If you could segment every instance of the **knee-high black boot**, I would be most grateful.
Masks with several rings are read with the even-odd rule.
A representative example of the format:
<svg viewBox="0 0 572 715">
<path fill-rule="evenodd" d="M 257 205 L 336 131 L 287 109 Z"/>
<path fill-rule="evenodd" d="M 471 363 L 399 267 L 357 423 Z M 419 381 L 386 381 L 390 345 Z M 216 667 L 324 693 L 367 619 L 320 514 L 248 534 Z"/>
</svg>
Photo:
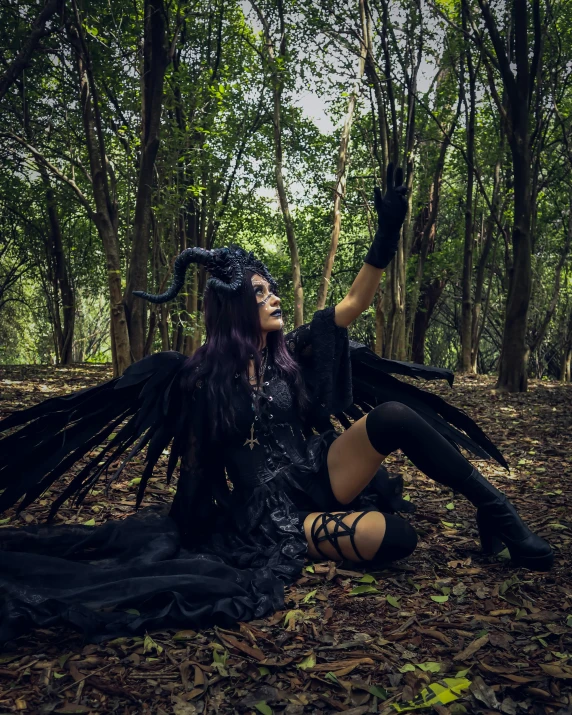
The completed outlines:
<svg viewBox="0 0 572 715">
<path fill-rule="evenodd" d="M 477 521 L 483 549 L 487 554 L 501 551 L 503 542 L 510 552 L 511 558 L 516 565 L 535 570 L 543 571 L 551 568 L 554 556 L 552 549 L 546 541 L 532 532 L 521 519 L 516 510 L 503 493 L 490 484 L 453 446 L 412 409 L 398 402 L 387 402 L 377 407 L 368 414 L 366 420 L 366 430 L 370 441 L 375 450 L 385 456 L 399 448 L 422 471 L 433 480 L 463 494 L 477 509 Z"/>
</svg>

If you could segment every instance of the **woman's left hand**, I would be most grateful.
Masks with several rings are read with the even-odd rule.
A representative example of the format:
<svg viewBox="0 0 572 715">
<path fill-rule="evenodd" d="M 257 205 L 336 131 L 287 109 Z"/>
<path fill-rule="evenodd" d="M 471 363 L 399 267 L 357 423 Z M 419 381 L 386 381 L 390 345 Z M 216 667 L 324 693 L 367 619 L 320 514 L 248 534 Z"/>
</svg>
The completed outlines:
<svg viewBox="0 0 572 715">
<path fill-rule="evenodd" d="M 380 188 L 376 186 L 374 190 L 374 203 L 378 218 L 378 229 L 384 236 L 399 235 L 400 230 L 406 216 L 408 207 L 407 194 L 407 188 L 403 185 L 404 171 L 400 166 L 394 171 L 394 163 L 389 163 L 387 170 L 387 187 L 385 195 L 382 195 Z"/>
<path fill-rule="evenodd" d="M 403 184 L 403 171 L 400 167 L 394 172 L 394 164 L 390 163 L 387 169 L 387 190 L 383 197 L 378 186 L 374 188 L 374 203 L 378 216 L 378 226 L 373 242 L 365 259 L 365 263 L 380 269 L 386 268 L 393 258 L 397 250 L 401 228 L 408 210 L 407 189 Z"/>
</svg>

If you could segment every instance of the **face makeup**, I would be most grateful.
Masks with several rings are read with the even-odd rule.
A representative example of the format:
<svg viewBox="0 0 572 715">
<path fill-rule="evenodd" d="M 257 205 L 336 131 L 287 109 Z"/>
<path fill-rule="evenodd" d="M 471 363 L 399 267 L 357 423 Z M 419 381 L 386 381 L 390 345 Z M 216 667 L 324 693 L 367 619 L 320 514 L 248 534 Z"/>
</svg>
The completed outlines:
<svg viewBox="0 0 572 715">
<path fill-rule="evenodd" d="M 280 300 L 271 290 L 269 283 L 260 276 L 254 275 L 252 278 L 252 284 L 256 297 L 260 312 L 261 327 L 264 332 L 268 332 L 281 329 L 283 328 L 283 322 L 280 304 Z"/>
</svg>

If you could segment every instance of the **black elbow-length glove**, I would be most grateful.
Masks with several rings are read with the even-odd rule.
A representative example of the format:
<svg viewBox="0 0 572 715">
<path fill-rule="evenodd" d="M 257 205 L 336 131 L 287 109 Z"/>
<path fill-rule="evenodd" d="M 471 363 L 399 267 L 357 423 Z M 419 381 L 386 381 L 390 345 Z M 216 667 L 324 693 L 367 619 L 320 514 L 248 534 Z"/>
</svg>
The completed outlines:
<svg viewBox="0 0 572 715">
<path fill-rule="evenodd" d="M 378 216 L 378 227 L 372 244 L 368 252 L 364 262 L 381 269 L 386 268 L 393 258 L 397 250 L 401 227 L 403 223 L 408 209 L 407 194 L 407 189 L 403 184 L 403 171 L 400 167 L 394 172 L 394 163 L 389 163 L 387 170 L 387 190 L 383 197 L 379 187 L 374 188 L 374 203 Z"/>
</svg>

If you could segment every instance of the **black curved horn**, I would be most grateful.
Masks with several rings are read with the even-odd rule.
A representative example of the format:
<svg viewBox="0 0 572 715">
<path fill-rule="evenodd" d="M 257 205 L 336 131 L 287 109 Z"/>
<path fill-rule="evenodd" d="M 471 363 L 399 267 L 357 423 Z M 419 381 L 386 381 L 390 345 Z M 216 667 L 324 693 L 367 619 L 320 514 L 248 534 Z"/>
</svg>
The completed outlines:
<svg viewBox="0 0 572 715">
<path fill-rule="evenodd" d="M 226 290 L 237 290 L 242 281 L 244 272 L 240 263 L 227 248 L 208 250 L 194 246 L 185 250 L 177 256 L 174 263 L 173 278 L 171 285 L 163 294 L 155 295 L 142 291 L 133 291 L 133 294 L 150 302 L 157 304 L 163 303 L 174 299 L 184 286 L 186 270 L 191 263 L 197 263 L 205 266 L 207 271 L 212 275 L 217 287 Z"/>
</svg>

